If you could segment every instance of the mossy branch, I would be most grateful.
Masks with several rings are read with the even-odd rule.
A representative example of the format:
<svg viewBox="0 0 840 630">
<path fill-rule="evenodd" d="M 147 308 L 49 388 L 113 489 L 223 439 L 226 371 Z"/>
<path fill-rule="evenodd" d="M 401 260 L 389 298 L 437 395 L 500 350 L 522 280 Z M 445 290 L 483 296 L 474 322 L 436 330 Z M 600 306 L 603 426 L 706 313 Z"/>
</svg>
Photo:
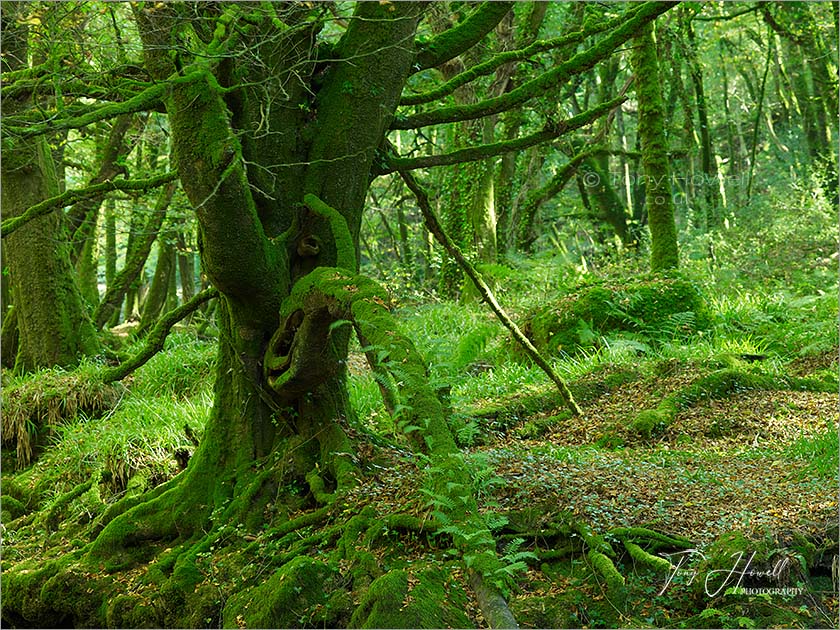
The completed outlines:
<svg viewBox="0 0 840 630">
<path fill-rule="evenodd" d="M 173 325 L 183 319 L 209 300 L 219 296 L 219 291 L 212 286 L 199 293 L 186 303 L 164 314 L 158 321 L 148 336 L 145 346 L 137 355 L 115 367 L 105 370 L 102 377 L 103 383 L 108 383 L 123 379 L 144 364 L 162 349 L 166 338 Z"/>
<path fill-rule="evenodd" d="M 625 14 L 611 20 L 588 25 L 578 31 L 563 36 L 550 39 L 537 41 L 521 49 L 502 52 L 483 62 L 476 65 L 461 73 L 434 89 L 421 93 L 403 96 L 400 101 L 400 106 L 419 105 L 437 100 L 450 94 L 460 87 L 481 76 L 489 75 L 504 64 L 527 60 L 534 55 L 561 47 L 580 42 L 586 38 L 617 26 L 628 19 L 629 15 Z"/>
<path fill-rule="evenodd" d="M 450 165 L 481 160 L 514 151 L 518 151 L 553 140 L 591 123 L 619 106 L 627 99 L 622 95 L 564 121 L 547 123 L 543 130 L 521 138 L 471 147 L 443 154 L 410 158 L 390 158 L 377 173 L 379 175 L 422 168 Z"/>
<path fill-rule="evenodd" d="M 103 182 L 79 189 L 69 190 L 59 195 L 45 200 L 29 208 L 21 215 L 4 220 L 0 225 L 3 239 L 8 236 L 31 220 L 82 200 L 98 197 L 105 193 L 113 191 L 146 191 L 176 180 L 179 175 L 175 172 L 166 172 L 168 173 L 145 179 L 136 179 L 132 180 L 124 179 Z"/>
<path fill-rule="evenodd" d="M 123 76 L 115 78 L 109 83 L 93 83 L 104 78 L 101 73 L 87 77 L 74 77 L 64 80 L 59 80 L 58 85 L 64 97 L 96 99 L 94 100 L 121 102 L 134 95 L 139 91 L 154 86 L 150 82 L 128 77 L 126 74 L 140 75 L 141 67 L 132 65 L 128 65 L 112 69 L 108 74 L 112 76 L 123 74 Z M 4 84 L 0 92 L 3 98 L 27 98 L 49 96 L 55 96 L 56 84 L 51 78 L 39 77 L 21 79 L 10 84 Z"/>
<path fill-rule="evenodd" d="M 22 139 L 69 129 L 80 128 L 104 120 L 116 117 L 122 114 L 128 114 L 158 108 L 170 87 L 169 81 L 151 86 L 135 96 L 122 102 L 99 106 L 84 114 L 67 118 L 51 119 L 42 123 L 24 126 L 4 125 L 4 135 Z M 171 80 L 175 82 L 186 82 L 193 81 L 195 77 L 188 75 Z"/>
<path fill-rule="evenodd" d="M 400 175 L 415 195 L 424 218 L 427 228 L 445 249 L 456 261 L 465 273 L 472 281 L 482 297 L 488 304 L 501 322 L 506 327 L 532 360 L 540 367 L 557 387 L 568 409 L 576 416 L 583 415 L 566 383 L 559 376 L 500 306 L 491 290 L 481 276 L 465 257 L 444 231 L 433 211 L 426 191 L 408 171 L 399 171 Z"/>
<path fill-rule="evenodd" d="M 432 125 L 470 120 L 495 114 L 515 108 L 535 97 L 555 89 L 570 78 L 589 70 L 602 60 L 612 54 L 616 48 L 634 36 L 638 30 L 672 7 L 672 3 L 654 2 L 647 2 L 607 36 L 597 43 L 538 77 L 503 95 L 470 104 L 444 107 L 410 116 L 396 116 L 390 129 L 414 129 Z"/>
<path fill-rule="evenodd" d="M 325 203 L 314 194 L 306 194 L 304 198 L 304 203 L 314 213 L 328 221 L 330 226 L 337 250 L 337 259 L 336 266 L 353 271 L 356 269 L 356 248 L 346 220 L 338 211 Z"/>
<path fill-rule="evenodd" d="M 623 544 L 631 558 L 638 564 L 660 573 L 669 574 L 674 570 L 674 566 L 666 559 L 652 554 L 646 551 L 635 543 L 626 540 Z"/>
<path fill-rule="evenodd" d="M 469 49 L 477 43 L 495 27 L 510 10 L 513 6 L 513 2 L 495 2 L 487 1 L 482 4 L 462 22 L 438 35 L 428 42 L 419 44 L 414 67 L 415 71 L 436 67 L 454 58 Z"/>
</svg>

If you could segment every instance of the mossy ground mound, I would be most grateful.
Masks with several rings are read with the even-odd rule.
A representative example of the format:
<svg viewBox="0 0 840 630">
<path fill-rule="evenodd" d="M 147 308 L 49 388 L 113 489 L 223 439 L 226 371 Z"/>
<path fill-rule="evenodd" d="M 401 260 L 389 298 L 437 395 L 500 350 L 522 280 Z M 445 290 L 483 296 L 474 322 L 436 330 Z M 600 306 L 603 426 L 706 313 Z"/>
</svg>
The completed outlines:
<svg viewBox="0 0 840 630">
<path fill-rule="evenodd" d="M 113 408 L 126 389 L 119 383 L 102 383 L 95 366 L 91 365 L 73 372 L 58 370 L 47 370 L 34 377 L 22 379 L 17 383 L 4 387 L 2 425 L 3 446 L 14 447 L 14 454 L 4 451 L 4 467 L 23 467 L 27 466 L 48 438 L 61 424 L 73 419 L 80 414 L 93 418 L 100 416 Z M 16 463 L 10 466 L 12 454 Z"/>
<path fill-rule="evenodd" d="M 582 286 L 572 292 L 534 310 L 527 317 L 523 330 L 539 350 L 554 354 L 562 352 L 572 354 L 583 348 L 596 347 L 601 343 L 601 337 L 615 333 L 632 333 L 654 341 L 689 335 L 708 328 L 711 322 L 704 298 L 697 286 L 688 280 L 678 276 L 649 275 L 627 282 L 603 281 Z"/>
</svg>

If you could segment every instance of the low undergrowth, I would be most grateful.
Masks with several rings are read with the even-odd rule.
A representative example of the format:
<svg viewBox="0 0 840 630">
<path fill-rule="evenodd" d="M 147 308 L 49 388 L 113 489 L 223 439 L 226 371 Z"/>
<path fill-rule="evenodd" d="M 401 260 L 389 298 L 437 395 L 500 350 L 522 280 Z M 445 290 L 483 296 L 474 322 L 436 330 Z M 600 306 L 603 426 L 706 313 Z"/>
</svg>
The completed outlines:
<svg viewBox="0 0 840 630">
<path fill-rule="evenodd" d="M 315 507 L 308 487 L 292 479 L 273 493 L 300 498 L 293 508 L 256 493 L 265 506 L 260 523 L 227 524 L 199 539 L 147 543 L 142 552 L 87 578 L 46 579 L 39 596 L 67 602 L 61 618 L 39 619 L 43 623 L 95 622 L 117 627 L 166 626 L 213 627 L 482 626 L 475 572 L 503 594 L 522 627 L 835 627 L 838 612 L 831 566 L 837 556 L 836 521 L 837 421 L 837 297 L 814 286 L 797 297 L 743 286 L 708 300 L 708 328 L 688 337 L 652 329 L 601 331 L 586 349 L 550 357 L 555 369 L 566 378 L 585 414 L 572 418 L 541 370 L 512 358 L 502 328 L 477 305 L 436 304 L 398 310 L 399 325 L 427 360 L 430 377 L 462 452 L 481 517 L 496 541 L 497 564 L 483 567 L 481 558 L 459 557 L 467 531 L 446 517 L 453 510 L 447 488 L 424 485 L 438 464 L 409 453 L 398 426 L 380 392 L 381 381 L 358 344 L 349 355 L 350 395 L 358 417 L 348 419 L 346 430 L 358 448 L 352 456 L 365 481 L 328 506 Z M 13 568 L 15 592 L 21 593 L 42 567 L 59 566 L 70 572 L 108 521 L 139 497 L 163 493 L 187 463 L 201 435 L 210 403 L 215 346 L 183 331 L 97 408 L 59 409 L 49 423 L 52 433 L 37 461 L 18 470 L 3 466 L 4 575 Z M 76 371 L 7 380 L 5 387 L 24 391 L 83 383 L 90 367 Z M 81 593 L 93 583 L 108 603 L 101 610 L 83 609 Z M 46 417 L 40 407 L 4 396 L 4 412 L 17 403 L 25 414 Z M 15 601 L 15 610 L 37 609 L 38 601 Z M 8 617 L 3 625 L 22 625 L 24 619 Z M 529 305 L 524 301 L 511 309 L 524 314 Z"/>
</svg>

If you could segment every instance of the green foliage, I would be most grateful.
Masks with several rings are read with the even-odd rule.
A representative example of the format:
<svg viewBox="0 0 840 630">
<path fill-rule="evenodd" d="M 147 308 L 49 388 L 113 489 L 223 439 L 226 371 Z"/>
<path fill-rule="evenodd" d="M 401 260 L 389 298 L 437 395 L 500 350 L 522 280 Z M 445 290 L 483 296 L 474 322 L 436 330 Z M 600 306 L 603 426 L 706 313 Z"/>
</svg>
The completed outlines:
<svg viewBox="0 0 840 630">
<path fill-rule="evenodd" d="M 709 313 L 704 298 L 694 283 L 677 276 L 649 276 L 633 281 L 620 283 L 605 281 L 588 284 L 535 310 L 527 317 L 524 329 L 536 346 L 548 352 L 572 354 L 583 348 L 599 346 L 603 336 L 627 331 L 653 341 L 684 337 L 708 328 L 710 324 Z"/>
<path fill-rule="evenodd" d="M 837 480 L 839 466 L 838 455 L 840 448 L 838 444 L 838 427 L 832 423 L 827 426 L 817 435 L 813 437 L 800 437 L 787 449 L 787 453 L 794 459 L 806 462 L 805 468 L 801 471 L 802 475 L 814 475 L 827 480 Z"/>
<path fill-rule="evenodd" d="M 167 338 L 163 352 L 157 354 L 134 373 L 134 381 L 132 389 L 141 396 L 159 397 L 168 396 L 179 398 L 187 398 L 209 390 L 215 374 L 216 354 L 216 343 L 200 340 L 188 332 L 179 333 L 173 332 Z M 131 354 L 142 346 L 135 344 L 127 352 Z"/>
</svg>

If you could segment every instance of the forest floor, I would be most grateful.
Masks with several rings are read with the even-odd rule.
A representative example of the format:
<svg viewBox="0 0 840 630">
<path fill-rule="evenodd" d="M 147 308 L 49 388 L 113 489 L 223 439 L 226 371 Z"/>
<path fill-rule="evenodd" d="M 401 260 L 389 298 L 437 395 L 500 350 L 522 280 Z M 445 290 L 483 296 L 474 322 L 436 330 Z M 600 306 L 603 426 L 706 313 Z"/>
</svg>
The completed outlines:
<svg viewBox="0 0 840 630">
<path fill-rule="evenodd" d="M 522 627 L 836 627 L 839 601 L 831 567 L 837 556 L 837 471 L 814 466 L 827 455 L 818 449 L 832 449 L 836 469 L 836 442 L 821 447 L 820 436 L 837 423 L 837 392 L 755 388 L 731 384 L 681 408 L 672 422 L 651 436 L 632 430 L 632 419 L 642 410 L 655 408 L 666 398 L 737 365 L 739 370 L 778 373 L 790 377 L 825 377 L 838 372 L 837 347 L 790 358 L 746 363 L 725 355 L 713 358 L 653 356 L 587 366 L 567 379 L 584 415 L 570 418 L 558 394 L 538 371 L 502 373 L 506 368 L 479 360 L 462 369 L 450 391 L 451 423 L 473 476 L 479 506 L 500 542 L 498 553 L 511 567 L 506 589 L 510 607 Z M 127 474 L 124 491 L 140 491 L 177 473 L 171 454 L 175 445 L 184 445 L 183 422 L 198 430 L 209 403 L 207 371 L 212 369 L 213 342 L 185 343 L 185 333 L 131 379 L 128 392 L 115 411 L 93 424 L 82 418 L 59 431 L 37 464 L 18 473 L 3 467 L 4 500 L 9 482 L 41 496 L 38 512 L 23 516 L 4 531 L 3 570 L 21 561 L 41 563 L 85 546 L 80 534 L 108 501 L 104 484 L 65 503 L 66 492 L 98 470 Z M 355 514 L 368 505 L 378 514 L 407 514 L 430 519 L 433 509 L 422 487 L 422 463 L 389 439 L 358 452 L 367 480 L 342 502 Z M 440 567 L 449 575 L 443 587 L 468 595 L 463 610 L 476 627 L 486 627 L 465 572 L 444 540 L 423 534 L 401 534 L 395 544 L 375 548 L 380 567 Z M 616 567 L 626 581 L 619 598 L 583 553 L 556 553 L 559 538 L 541 534 L 573 521 L 614 544 Z M 638 528 L 688 539 L 691 548 L 669 559 L 683 569 L 674 575 L 637 564 L 615 536 L 623 528 Z M 351 394 L 360 410 L 360 428 L 387 437 L 389 427 L 363 354 L 355 353 L 350 360 Z M 221 600 L 238 588 L 221 555 L 209 561 L 201 588 L 216 589 Z M 137 589 L 146 567 L 140 566 L 119 575 L 127 593 Z M 703 585 L 704 572 L 732 572 L 721 591 Z M 750 559 L 752 552 L 762 555 L 753 567 L 740 556 L 713 569 L 705 559 L 740 553 Z M 764 588 L 763 594 L 738 594 L 735 586 Z M 807 563 L 807 578 L 790 563 Z M 262 548 L 260 535 L 244 539 Z M 773 591 L 780 586 L 794 591 L 790 594 Z M 300 617 L 304 627 L 317 621 Z M 220 622 L 208 616 L 210 628 Z"/>
<path fill-rule="evenodd" d="M 532 531 L 563 515 L 588 523 L 595 532 L 606 533 L 616 528 L 640 527 L 683 536 L 696 544 L 692 553 L 700 557 L 722 537 L 737 532 L 745 538 L 782 550 L 804 539 L 837 551 L 838 494 L 836 485 L 815 472 L 810 452 L 790 453 L 791 443 L 814 438 L 838 418 L 837 393 L 787 390 L 774 391 L 747 389 L 702 401 L 678 413 L 675 421 L 655 439 L 645 439 L 626 429 L 630 419 L 709 372 L 708 366 L 665 360 L 651 377 L 624 366 L 606 366 L 570 384 L 585 414 L 570 419 L 557 392 L 547 384 L 497 398 L 476 400 L 460 419 L 479 419 L 482 444 L 467 448 L 486 511 L 532 521 L 522 528 Z M 578 577 L 573 567 L 530 566 L 510 604 L 527 627 L 612 627 L 644 621 L 656 627 L 789 627 L 741 602 L 701 593 L 670 584 L 670 576 L 653 574 L 626 558 L 618 567 L 628 578 L 630 594 L 624 612 L 611 602 L 605 585 Z M 397 454 L 377 472 L 377 483 L 360 489 L 360 498 L 385 510 L 413 510 L 409 502 L 416 496 L 414 464 Z M 838 617 L 837 585 L 829 578 L 815 580 L 805 597 L 774 598 L 772 606 L 802 613 L 809 627 L 833 627 Z M 790 362 L 788 374 L 806 377 L 824 371 L 838 371 L 836 349 Z M 731 568 L 737 573 L 728 585 L 736 586 L 738 570 L 750 574 L 738 557 Z M 569 588 L 577 593 L 573 602 L 557 605 Z M 523 550 L 539 548 L 538 539 L 521 543 Z M 690 613 L 711 610 L 701 618 Z"/>
</svg>

